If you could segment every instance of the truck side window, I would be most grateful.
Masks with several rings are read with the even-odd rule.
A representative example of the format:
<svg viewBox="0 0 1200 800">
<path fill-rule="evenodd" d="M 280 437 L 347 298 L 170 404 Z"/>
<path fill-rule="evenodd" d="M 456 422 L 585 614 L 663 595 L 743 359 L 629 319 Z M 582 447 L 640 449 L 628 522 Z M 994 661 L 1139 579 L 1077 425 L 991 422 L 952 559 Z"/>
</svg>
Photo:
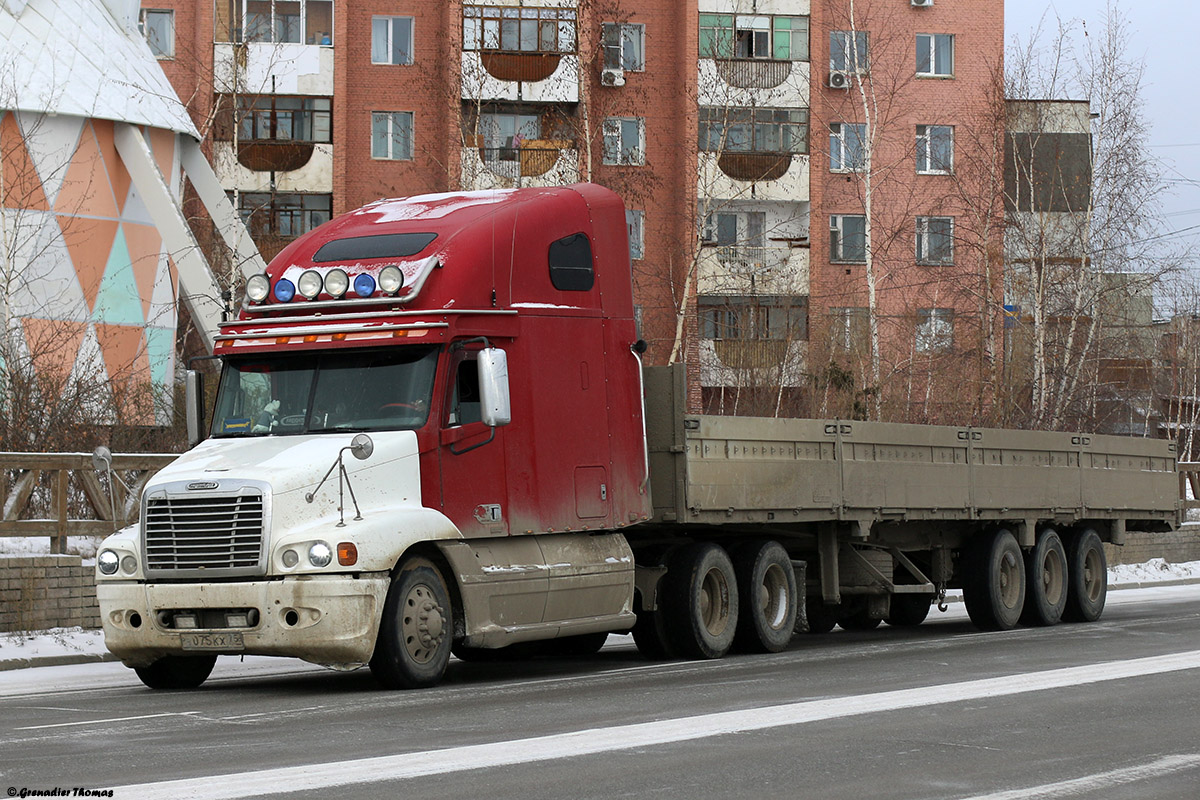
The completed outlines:
<svg viewBox="0 0 1200 800">
<path fill-rule="evenodd" d="M 471 356 L 459 362 L 456 372 L 447 425 L 451 427 L 482 421 L 477 360 Z"/>
<path fill-rule="evenodd" d="M 560 291 L 587 291 L 593 288 L 595 278 L 590 241 L 585 233 L 580 232 L 563 238 L 552 243 L 549 248 L 548 256 L 550 275 L 553 286 Z"/>
</svg>

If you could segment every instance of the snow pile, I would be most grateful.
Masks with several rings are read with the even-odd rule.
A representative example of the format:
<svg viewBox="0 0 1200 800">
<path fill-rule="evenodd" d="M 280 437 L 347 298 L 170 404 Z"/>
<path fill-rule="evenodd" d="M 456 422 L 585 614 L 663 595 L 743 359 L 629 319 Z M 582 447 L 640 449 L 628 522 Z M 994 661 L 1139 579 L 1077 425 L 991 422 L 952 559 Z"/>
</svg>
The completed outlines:
<svg viewBox="0 0 1200 800">
<path fill-rule="evenodd" d="M 97 630 L 87 630 L 77 627 L 72 628 L 57 628 L 44 631 L 25 633 L 0 633 L 0 662 L 12 660 L 39 659 L 70 656 L 91 655 L 99 657 L 108 653 L 104 645 L 103 631 Z"/>
<path fill-rule="evenodd" d="M 46 536 L 34 537 L 0 537 L 0 556 L 38 556 L 51 554 L 51 538 Z M 80 555 L 85 565 L 93 565 L 98 547 L 104 536 L 69 536 L 67 540 L 66 555 Z"/>
<path fill-rule="evenodd" d="M 1200 561 L 1196 561 L 1172 564 L 1162 558 L 1155 558 L 1143 564 L 1117 565 L 1109 569 L 1109 587 L 1133 583 L 1144 583 L 1192 579 L 1200 579 Z"/>
</svg>

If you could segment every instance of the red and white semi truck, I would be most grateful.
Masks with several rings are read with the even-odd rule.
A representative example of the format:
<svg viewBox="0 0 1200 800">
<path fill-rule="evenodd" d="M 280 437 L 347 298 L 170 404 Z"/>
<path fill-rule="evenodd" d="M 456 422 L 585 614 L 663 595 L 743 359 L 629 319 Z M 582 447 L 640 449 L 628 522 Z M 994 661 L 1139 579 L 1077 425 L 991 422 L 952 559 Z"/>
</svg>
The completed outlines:
<svg viewBox="0 0 1200 800">
<path fill-rule="evenodd" d="M 140 522 L 105 539 L 97 558 L 98 593 L 107 647 L 153 688 L 202 684 L 220 653 L 292 656 L 341 670 L 367 665 L 385 687 L 425 687 L 441 680 L 452 652 L 467 660 L 522 641 L 571 653 L 598 649 L 609 632 L 629 630 L 648 657 L 717 658 L 733 648 L 778 652 L 805 617 L 809 631 L 920 623 L 945 589 L 961 588 L 972 619 L 984 629 L 1096 619 L 1103 610 L 1107 578 L 1102 541 L 1122 542 L 1127 530 L 1168 530 L 1179 522 L 1174 449 L 1168 442 L 1085 435 L 835 421 L 717 417 L 687 414 L 679 368 L 643 368 L 635 322 L 624 206 L 615 194 L 593 184 L 564 187 L 434 195 L 372 202 L 294 241 L 249 282 L 238 318 L 222 325 L 213 350 L 224 364 L 206 436 L 198 377 L 189 372 L 190 450 L 150 479 L 142 495 Z"/>
</svg>

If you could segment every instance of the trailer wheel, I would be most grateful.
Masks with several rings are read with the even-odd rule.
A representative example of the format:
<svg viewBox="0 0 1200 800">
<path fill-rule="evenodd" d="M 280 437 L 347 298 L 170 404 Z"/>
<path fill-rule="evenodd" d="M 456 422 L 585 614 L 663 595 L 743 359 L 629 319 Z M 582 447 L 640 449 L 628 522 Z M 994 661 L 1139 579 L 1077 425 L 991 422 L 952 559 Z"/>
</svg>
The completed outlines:
<svg viewBox="0 0 1200 800">
<path fill-rule="evenodd" d="M 1001 529 L 977 542 L 969 556 L 968 570 L 963 587 L 964 602 L 972 622 L 981 630 L 1007 630 L 1013 628 L 1019 620 L 1024 606 L 1025 594 L 1025 580 L 1024 559 L 1016 539 L 1011 532 Z"/>
<path fill-rule="evenodd" d="M 136 667 L 135 671 L 141 681 L 149 688 L 158 690 L 191 689 L 199 687 L 209 676 L 214 668 L 217 656 L 214 654 L 201 656 L 166 656 L 145 667 Z"/>
<path fill-rule="evenodd" d="M 814 602 L 806 602 L 805 617 L 808 634 L 825 634 L 830 632 L 837 624 L 841 609 L 840 605 L 831 606 L 824 604 L 818 596 Z"/>
<path fill-rule="evenodd" d="M 370 665 L 371 672 L 385 689 L 426 688 L 437 684 L 443 676 L 450 657 L 453 631 L 453 619 L 448 591 L 443 578 L 436 566 L 424 559 L 416 558 L 408 561 L 394 577 L 385 602 L 379 634 Z"/>
<path fill-rule="evenodd" d="M 1099 536 L 1094 530 L 1087 529 L 1072 537 L 1069 548 L 1067 564 L 1068 593 L 1063 618 L 1070 621 L 1093 622 L 1101 616 L 1105 605 L 1107 589 L 1107 563 L 1104 548 Z"/>
<path fill-rule="evenodd" d="M 893 594 L 890 599 L 889 614 L 886 621 L 890 626 L 901 627 L 915 627 L 924 622 L 928 615 L 934 598 L 927 594 L 905 594 Z"/>
<path fill-rule="evenodd" d="M 882 619 L 875 617 L 871 617 L 868 613 L 866 605 L 838 619 L 838 624 L 843 630 L 852 631 L 868 631 L 873 630 L 881 625 Z"/>
<path fill-rule="evenodd" d="M 797 586 L 790 558 L 782 545 L 775 541 L 747 544 L 736 552 L 734 562 L 739 592 L 739 614 L 734 646 L 743 652 L 780 652 L 786 648 L 792 638 L 797 612 Z"/>
<path fill-rule="evenodd" d="M 667 631 L 674 649 L 683 657 L 701 659 L 719 659 L 730 650 L 737 627 L 739 605 L 737 585 L 733 566 L 726 552 L 716 544 L 699 543 L 684 547 L 674 553 L 669 562 L 662 599 Z"/>
<path fill-rule="evenodd" d="M 1038 535 L 1035 546 L 1026 554 L 1026 572 L 1027 586 L 1024 610 L 1021 616 L 1021 622 L 1028 625 L 1047 626 L 1057 624 L 1062 618 L 1068 595 L 1067 556 L 1061 540 L 1055 531 L 1047 528 Z"/>
</svg>

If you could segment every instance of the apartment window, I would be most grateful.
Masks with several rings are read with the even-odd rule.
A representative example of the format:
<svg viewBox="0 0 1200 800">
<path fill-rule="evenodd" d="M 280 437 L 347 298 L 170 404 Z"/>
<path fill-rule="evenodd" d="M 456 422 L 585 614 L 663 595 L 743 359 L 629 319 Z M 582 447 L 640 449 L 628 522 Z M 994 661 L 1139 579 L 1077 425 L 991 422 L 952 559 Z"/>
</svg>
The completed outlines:
<svg viewBox="0 0 1200 800">
<path fill-rule="evenodd" d="M 168 59 L 174 58 L 175 52 L 174 36 L 175 32 L 174 10 L 141 9 L 139 19 L 139 29 L 145 37 L 155 58 Z"/>
<path fill-rule="evenodd" d="M 292 238 L 308 232 L 331 219 L 332 194 L 270 193 L 242 192 L 238 198 L 238 206 L 241 217 L 254 237 L 274 236 Z"/>
<path fill-rule="evenodd" d="M 217 33 L 219 41 L 282 43 L 304 43 L 312 45 L 332 45 L 333 15 L 333 4 L 331 0 L 217 0 Z"/>
<path fill-rule="evenodd" d="M 953 264 L 953 217 L 916 217 L 916 257 L 919 264 Z"/>
<path fill-rule="evenodd" d="M 539 139 L 541 135 L 540 117 L 535 114 L 485 112 L 479 116 L 479 131 L 485 144 L 485 160 L 489 162 L 504 161 L 518 161 L 520 148 L 525 142 Z"/>
<path fill-rule="evenodd" d="M 699 146 L 702 151 L 720 152 L 808 153 L 808 109 L 780 109 L 716 107 L 701 107 L 699 111 Z"/>
<path fill-rule="evenodd" d="M 238 96 L 237 101 L 237 115 L 240 141 L 266 140 L 285 140 L 327 143 L 331 141 L 331 100 L 327 98 L 268 95 L 264 96 Z"/>
<path fill-rule="evenodd" d="M 868 33 L 864 31 L 830 31 L 830 71 L 853 73 L 864 73 L 868 71 Z"/>
<path fill-rule="evenodd" d="M 372 20 L 372 50 L 371 60 L 373 64 L 386 64 L 403 65 L 413 63 L 413 19 L 409 17 L 396 17 L 374 16 Z"/>
<path fill-rule="evenodd" d="M 809 57 L 809 18 L 804 16 L 742 15 L 722 14 L 699 14 L 699 54 L 701 58 L 738 59 L 765 59 L 789 61 L 807 61 Z"/>
<path fill-rule="evenodd" d="M 645 57 L 644 48 L 645 26 L 640 24 L 604 23 L 603 28 L 604 69 L 619 69 L 627 71 L 643 71 L 645 67 Z"/>
<path fill-rule="evenodd" d="M 372 125 L 371 154 L 374 159 L 408 160 L 413 158 L 413 112 L 371 112 Z"/>
<path fill-rule="evenodd" d="M 603 121 L 603 163 L 610 165 L 641 165 L 645 163 L 644 122 L 643 118 L 622 118 L 610 117 Z"/>
<path fill-rule="evenodd" d="M 830 170 L 837 172 L 849 172 L 863 170 L 866 164 L 866 126 L 862 123 L 831 123 L 830 128 Z"/>
<path fill-rule="evenodd" d="M 954 71 L 954 37 L 950 34 L 916 34 L 916 71 L 918 75 L 927 76 L 952 76 Z"/>
<path fill-rule="evenodd" d="M 916 171 L 922 174 L 949 174 L 953 167 L 953 130 L 952 126 L 918 125 L 916 129 Z"/>
<path fill-rule="evenodd" d="M 915 346 L 918 353 L 930 353 L 949 350 L 953 344 L 953 326 L 954 310 L 945 308 L 918 309 Z"/>
<path fill-rule="evenodd" d="M 830 261 L 835 262 L 864 263 L 866 259 L 866 219 L 864 215 L 830 215 Z"/>
<path fill-rule="evenodd" d="M 549 52 L 572 53 L 576 51 L 576 10 L 571 8 L 501 7 L 489 6 L 463 5 L 463 49 L 467 51 L 493 50 L 511 52 Z"/>
<path fill-rule="evenodd" d="M 725 211 L 707 214 L 704 220 L 703 241 L 721 246 L 765 247 L 766 213 L 761 211 Z"/>
<path fill-rule="evenodd" d="M 767 340 L 804 341 L 808 339 L 808 296 L 790 295 L 712 295 L 698 297 L 701 336 L 706 339 L 719 340 Z"/>
<path fill-rule="evenodd" d="M 642 210 L 626 209 L 626 219 L 631 259 L 642 259 L 644 255 L 644 214 Z"/>
<path fill-rule="evenodd" d="M 830 345 L 833 353 L 849 353 L 864 350 L 869 332 L 869 310 L 865 307 L 835 307 L 829 309 L 830 319 L 829 327 Z"/>
</svg>

